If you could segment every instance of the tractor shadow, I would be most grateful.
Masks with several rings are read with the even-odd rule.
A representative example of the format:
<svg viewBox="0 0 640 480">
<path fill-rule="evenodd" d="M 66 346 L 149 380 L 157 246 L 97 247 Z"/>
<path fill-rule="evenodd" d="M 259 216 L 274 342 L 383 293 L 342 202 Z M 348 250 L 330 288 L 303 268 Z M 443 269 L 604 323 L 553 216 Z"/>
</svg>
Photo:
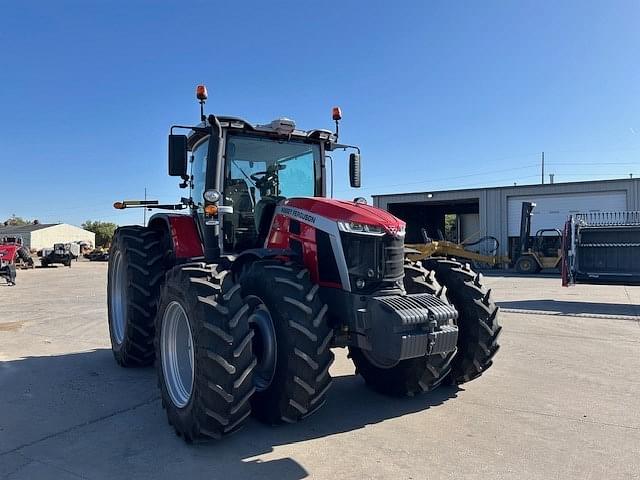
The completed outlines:
<svg viewBox="0 0 640 480">
<path fill-rule="evenodd" d="M 478 272 L 482 273 L 483 276 L 490 277 L 519 278 L 528 278 L 532 279 L 537 278 L 541 279 L 548 278 L 553 278 L 560 279 L 560 272 L 555 269 L 545 269 L 536 273 L 520 273 L 511 269 L 507 270 L 501 269 L 479 269 Z"/>
<path fill-rule="evenodd" d="M 160 403 L 154 368 L 126 369 L 117 367 L 108 348 L 93 351 L 56 356 L 30 357 L 0 363 L 0 404 L 9 406 L 0 420 L 0 464 L 18 454 L 63 466 L 68 471 L 97 478 L 131 477 L 142 478 L 185 478 L 230 479 L 277 478 L 283 480 L 296 480 L 316 476 L 285 452 L 300 451 L 304 459 L 310 450 L 317 449 L 316 455 L 322 455 L 322 440 L 437 406 L 457 396 L 460 387 L 443 386 L 432 392 L 411 398 L 392 398 L 370 391 L 359 376 L 349 375 L 335 377 L 325 405 L 315 414 L 297 424 L 271 427 L 250 419 L 240 431 L 222 440 L 187 445 L 169 427 Z M 366 444 L 366 436 L 360 435 L 360 440 Z M 113 459 L 124 459 L 125 471 L 122 462 Z"/>
<path fill-rule="evenodd" d="M 581 315 L 583 316 L 594 315 L 606 317 L 613 317 L 622 316 L 635 317 L 640 315 L 640 306 L 631 304 L 606 303 L 571 301 L 562 301 L 550 299 L 537 299 L 533 300 L 507 301 L 496 303 L 502 308 L 518 310 L 522 310 L 528 312 L 539 312 L 544 314 L 567 315 Z"/>
</svg>

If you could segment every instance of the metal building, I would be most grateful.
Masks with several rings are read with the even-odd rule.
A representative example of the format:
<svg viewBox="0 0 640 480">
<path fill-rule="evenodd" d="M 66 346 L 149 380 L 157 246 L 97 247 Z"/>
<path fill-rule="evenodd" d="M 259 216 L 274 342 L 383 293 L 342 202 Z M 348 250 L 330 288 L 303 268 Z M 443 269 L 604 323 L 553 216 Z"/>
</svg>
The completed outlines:
<svg viewBox="0 0 640 480">
<path fill-rule="evenodd" d="M 542 228 L 562 228 L 569 214 L 607 211 L 640 210 L 640 179 L 624 179 L 499 187 L 377 195 L 373 196 L 374 205 L 387 210 L 407 222 L 407 243 L 422 243 L 421 229 L 425 229 L 429 236 L 438 239 L 439 232 L 444 232 L 445 215 L 455 215 L 457 226 L 457 237 L 454 241 L 474 240 L 486 236 L 493 236 L 500 241 L 499 254 L 512 256 L 515 249 L 520 226 L 521 206 L 523 201 L 531 201 L 537 204 L 534 210 L 531 229 L 533 233 Z"/>
<path fill-rule="evenodd" d="M 30 224 L 17 226 L 0 224 L 0 237 L 9 236 L 21 236 L 26 247 L 32 250 L 39 250 L 43 248 L 50 248 L 56 243 L 66 243 L 79 241 L 83 241 L 95 246 L 95 234 L 76 226 L 61 223 L 59 224 Z"/>
</svg>

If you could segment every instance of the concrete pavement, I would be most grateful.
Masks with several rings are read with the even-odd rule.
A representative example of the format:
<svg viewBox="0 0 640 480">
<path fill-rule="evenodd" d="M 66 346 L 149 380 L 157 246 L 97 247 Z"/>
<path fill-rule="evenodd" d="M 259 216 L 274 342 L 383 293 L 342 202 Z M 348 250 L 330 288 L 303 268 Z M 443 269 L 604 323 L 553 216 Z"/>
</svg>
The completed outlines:
<svg viewBox="0 0 640 480">
<path fill-rule="evenodd" d="M 72 267 L 19 272 L 17 287 L 0 287 L 0 478 L 15 479 L 187 478 L 230 479 L 372 478 L 377 479 L 474 478 L 596 479 L 640 478 L 640 311 L 640 287 L 582 286 L 562 290 L 558 277 L 487 276 L 486 282 L 503 308 L 501 348 L 493 368 L 479 379 L 456 388 L 448 387 L 411 399 L 390 399 L 368 390 L 341 349 L 331 370 L 335 380 L 325 406 L 315 415 L 298 424 L 273 428 L 250 420 L 243 430 L 222 441 L 189 446 L 173 434 L 161 409 L 154 370 L 117 368 L 110 351 L 106 312 L 105 278 L 106 264 L 79 262 Z"/>
</svg>

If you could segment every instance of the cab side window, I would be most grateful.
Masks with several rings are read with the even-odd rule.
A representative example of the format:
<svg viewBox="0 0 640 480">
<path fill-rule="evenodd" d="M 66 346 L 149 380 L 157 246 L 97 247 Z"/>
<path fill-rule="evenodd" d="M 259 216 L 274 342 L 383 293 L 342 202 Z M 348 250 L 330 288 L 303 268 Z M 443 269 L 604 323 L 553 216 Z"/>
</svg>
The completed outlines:
<svg viewBox="0 0 640 480">
<path fill-rule="evenodd" d="M 207 139 L 198 144 L 193 151 L 191 159 L 191 173 L 192 183 L 191 196 L 192 200 L 199 210 L 203 209 L 204 203 L 203 194 L 205 189 L 208 147 L 209 140 Z"/>
</svg>

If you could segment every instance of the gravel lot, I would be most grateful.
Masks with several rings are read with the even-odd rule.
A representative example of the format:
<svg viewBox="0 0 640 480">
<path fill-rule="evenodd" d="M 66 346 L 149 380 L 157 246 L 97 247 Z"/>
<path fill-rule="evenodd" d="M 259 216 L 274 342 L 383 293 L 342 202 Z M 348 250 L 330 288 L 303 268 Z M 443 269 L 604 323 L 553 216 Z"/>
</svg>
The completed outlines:
<svg viewBox="0 0 640 480">
<path fill-rule="evenodd" d="M 72 267 L 19 271 L 17 287 L 0 286 L 0 478 L 39 479 L 111 478 L 304 479 L 370 478 L 375 479 L 474 478 L 604 479 L 640 478 L 640 287 L 608 286 L 579 286 L 563 290 L 557 277 L 487 276 L 486 280 L 502 308 L 502 347 L 494 367 L 484 376 L 459 388 L 448 387 L 411 399 L 390 399 L 368 391 L 341 349 L 331 370 L 335 380 L 327 402 L 320 412 L 299 424 L 273 428 L 251 420 L 240 433 L 219 442 L 187 446 L 172 433 L 161 408 L 153 369 L 124 369 L 117 367 L 110 352 L 106 307 L 106 264 L 79 262 Z"/>
</svg>

